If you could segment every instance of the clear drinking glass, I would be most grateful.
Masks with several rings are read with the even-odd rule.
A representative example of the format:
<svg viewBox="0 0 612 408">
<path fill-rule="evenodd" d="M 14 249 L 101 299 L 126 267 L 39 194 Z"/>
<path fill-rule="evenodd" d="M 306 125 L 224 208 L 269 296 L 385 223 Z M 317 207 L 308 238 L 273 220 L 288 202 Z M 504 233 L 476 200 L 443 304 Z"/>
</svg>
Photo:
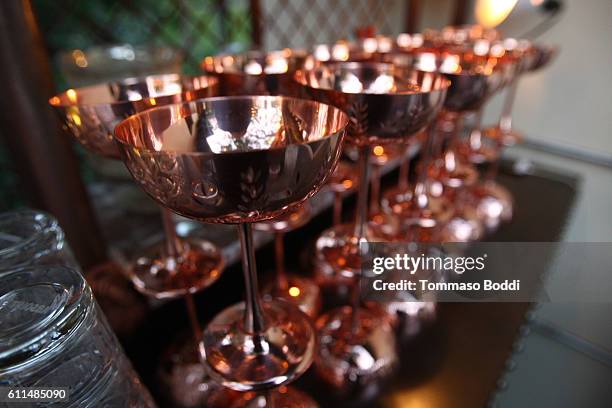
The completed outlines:
<svg viewBox="0 0 612 408">
<path fill-rule="evenodd" d="M 51 266 L 39 265 L 13 270 L 0 277 L 0 386 L 17 387 L 67 387 L 67 401 L 42 403 L 34 406 L 57 407 L 156 407 L 147 389 L 143 386 L 94 299 L 90 288 L 78 270 L 59 265 Z"/>
<path fill-rule="evenodd" d="M 69 247 L 65 241 L 65 236 L 56 219 L 47 213 L 31 210 L 18 210 L 0 214 L 0 276 L 13 269 L 33 265 L 62 265 L 78 269 L 80 269 Z"/>
</svg>

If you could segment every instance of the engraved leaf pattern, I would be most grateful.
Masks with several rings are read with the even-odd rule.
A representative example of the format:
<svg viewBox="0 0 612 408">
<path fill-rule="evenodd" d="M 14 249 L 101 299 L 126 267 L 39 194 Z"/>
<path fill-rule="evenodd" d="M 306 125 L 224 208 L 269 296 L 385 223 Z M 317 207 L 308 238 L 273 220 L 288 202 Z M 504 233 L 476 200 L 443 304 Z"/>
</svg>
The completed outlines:
<svg viewBox="0 0 612 408">
<path fill-rule="evenodd" d="M 259 202 L 265 201 L 264 190 L 264 183 L 261 182 L 262 176 L 262 172 L 254 169 L 250 165 L 246 171 L 240 173 L 240 199 L 242 203 L 237 206 L 242 211 L 249 211 Z"/>
<path fill-rule="evenodd" d="M 404 109 L 396 109 L 391 116 L 391 117 L 380 124 L 380 128 L 389 132 L 402 132 L 407 130 L 411 126 L 416 123 L 424 111 L 422 104 L 418 103 L 410 105 Z"/>
<path fill-rule="evenodd" d="M 99 118 L 95 109 L 85 106 L 80 107 L 74 106 L 68 108 L 68 113 L 62 116 L 64 124 L 64 128 L 77 138 L 81 144 L 91 151 L 103 153 L 109 149 L 109 146 L 114 147 L 112 132 L 107 129 Z"/>
<path fill-rule="evenodd" d="M 176 157 L 168 153 L 160 152 L 156 153 L 155 157 L 148 155 L 143 155 L 136 151 L 130 151 L 130 155 L 129 166 L 134 176 L 150 194 L 158 198 L 163 201 L 169 201 L 176 198 L 179 194 L 180 185 L 177 181 L 177 161 Z"/>
<path fill-rule="evenodd" d="M 368 125 L 368 107 L 366 102 L 357 98 L 349 107 L 347 111 L 350 117 L 349 129 L 349 133 L 354 137 L 359 137 L 367 135 Z"/>
</svg>

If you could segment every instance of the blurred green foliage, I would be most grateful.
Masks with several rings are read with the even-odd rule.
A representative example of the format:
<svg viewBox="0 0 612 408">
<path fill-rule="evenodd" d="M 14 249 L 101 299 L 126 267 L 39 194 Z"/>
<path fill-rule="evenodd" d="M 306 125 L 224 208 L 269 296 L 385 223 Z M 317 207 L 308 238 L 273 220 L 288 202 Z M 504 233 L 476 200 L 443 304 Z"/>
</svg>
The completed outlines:
<svg viewBox="0 0 612 408">
<path fill-rule="evenodd" d="M 198 63 L 204 56 L 216 53 L 230 44 L 237 45 L 244 49 L 250 45 L 250 35 L 249 2 L 245 0 L 91 0 L 84 1 L 64 0 L 34 0 L 33 2 L 43 35 L 52 56 L 62 51 L 78 48 L 85 49 L 93 45 L 108 44 L 161 45 L 183 50 L 186 54 L 185 71 L 192 72 L 198 69 Z"/>
<path fill-rule="evenodd" d="M 121 44 L 165 46 L 182 50 L 185 56 L 183 71 L 187 73 L 196 73 L 199 69 L 199 62 L 203 57 L 228 49 L 235 51 L 247 49 L 250 45 L 249 0 L 36 0 L 32 1 L 41 32 L 54 68 L 54 79 L 58 90 L 64 90 L 68 85 L 56 63 L 58 54 L 74 49 L 86 49 L 94 45 Z M 19 188 L 19 181 L 5 147 L 0 143 L 0 211 L 26 204 L 26 198 Z M 96 175 L 84 159 L 81 147 L 75 149 L 81 159 L 84 181 L 91 181 Z"/>
</svg>

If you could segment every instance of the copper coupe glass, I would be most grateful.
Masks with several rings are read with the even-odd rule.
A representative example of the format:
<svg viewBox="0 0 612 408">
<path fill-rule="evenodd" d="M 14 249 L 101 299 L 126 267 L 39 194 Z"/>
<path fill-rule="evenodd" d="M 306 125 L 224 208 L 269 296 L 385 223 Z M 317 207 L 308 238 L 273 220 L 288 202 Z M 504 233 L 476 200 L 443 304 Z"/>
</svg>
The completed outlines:
<svg viewBox="0 0 612 408">
<path fill-rule="evenodd" d="M 503 221 L 508 221 L 512 218 L 513 210 L 513 198 L 510 192 L 495 180 L 498 171 L 501 152 L 504 147 L 514 145 L 521 142 L 524 138 L 521 133 L 515 130 L 512 125 L 512 108 L 518 86 L 519 80 L 524 74 L 535 71 L 548 64 L 557 52 L 557 48 L 533 43 L 523 40 L 506 39 L 502 42 L 504 50 L 514 58 L 514 71 L 511 79 L 508 83 L 500 117 L 497 126 L 489 127 L 481 131 L 484 139 L 492 141 L 498 152 L 497 156 L 491 162 L 488 170 L 485 174 L 483 181 L 472 188 L 472 194 L 476 199 L 478 213 L 487 228 L 492 231 Z"/>
<path fill-rule="evenodd" d="M 177 73 L 139 78 L 133 78 L 75 89 L 70 89 L 51 98 L 49 102 L 55 109 L 64 123 L 65 129 L 71 134 L 87 149 L 106 158 L 119 159 L 119 151 L 112 137 L 112 131 L 119 122 L 129 116 L 152 107 L 210 96 L 216 92 L 217 79 L 207 76 L 182 76 Z M 182 240 L 177 237 L 171 213 L 162 207 L 163 224 L 165 235 L 164 245 L 155 249 L 152 254 L 140 257 L 130 268 L 130 276 L 136 288 L 145 294 L 157 298 L 168 298 L 193 293 L 213 283 L 220 275 L 223 265 L 220 252 L 212 243 L 202 240 Z M 149 168 L 150 177 L 158 177 L 161 184 L 166 181 L 161 177 L 162 169 Z"/>
<path fill-rule="evenodd" d="M 217 76 L 220 82 L 222 95 L 265 95 L 298 96 L 300 89 L 292 78 L 295 70 L 303 66 L 307 58 L 307 53 L 298 50 L 284 49 L 283 50 L 266 52 L 260 51 L 249 51 L 244 53 L 231 55 L 227 54 L 205 57 L 201 65 L 202 69 L 208 74 Z M 312 317 L 317 315 L 320 304 L 320 297 L 319 288 L 313 280 L 305 276 L 298 276 L 294 274 L 286 274 L 284 264 L 284 234 L 303 225 L 308 222 L 311 216 L 310 206 L 306 205 L 294 210 L 279 218 L 264 222 L 255 224 L 253 228 L 263 231 L 273 233 L 275 237 L 276 279 L 274 284 L 263 289 L 267 295 L 277 296 L 295 304 L 307 314 Z"/>
<path fill-rule="evenodd" d="M 406 143 L 429 124 L 442 106 L 449 82 L 440 75 L 416 71 L 398 71 L 394 65 L 362 62 L 320 64 L 312 70 L 304 70 L 296 72 L 296 79 L 313 98 L 335 105 L 349 113 L 348 141 L 359 147 L 359 183 L 356 216 L 354 224 L 335 226 L 323 232 L 317 242 L 317 262 L 339 279 L 351 279 L 353 283 L 353 304 L 323 314 L 317 321 L 320 343 L 316 363 L 318 371 L 322 377 L 343 391 L 386 376 L 392 369 L 396 361 L 393 335 L 385 317 L 376 310 L 360 306 L 357 278 L 361 269 L 360 243 L 368 240 L 368 193 L 371 146 Z"/>
<path fill-rule="evenodd" d="M 328 177 L 339 157 L 342 139 L 348 122 L 347 115 L 335 107 L 312 101 L 284 97 L 248 96 L 211 98 L 153 109 L 131 117 L 117 126 L 115 136 L 128 169 L 146 192 L 163 205 L 179 214 L 202 222 L 236 224 L 239 232 L 247 301 L 232 306 L 218 314 L 209 324 L 204 332 L 201 348 L 210 375 L 227 387 L 240 391 L 255 391 L 276 387 L 294 380 L 310 366 L 315 348 L 315 332 L 309 318 L 298 307 L 278 299 L 262 301 L 258 289 L 251 223 L 265 221 L 281 215 L 301 204 L 315 193 Z M 152 167 L 163 171 L 164 184 L 149 176 Z"/>
<path fill-rule="evenodd" d="M 208 76 L 184 76 L 176 74 L 165 74 L 136 78 L 132 78 L 74 89 L 70 89 L 50 99 L 50 103 L 63 121 L 66 131 L 73 135 L 84 147 L 94 153 L 110 159 L 120 159 L 120 153 L 112 134 L 114 127 L 122 120 L 138 112 L 158 106 L 210 96 L 216 94 L 218 79 Z M 170 352 L 170 364 L 162 364 L 170 373 L 183 372 L 199 362 L 193 351 L 201 335 L 197 313 L 192 296 L 195 292 L 211 285 L 220 277 L 223 267 L 223 261 L 220 250 L 211 242 L 193 237 L 182 239 L 177 236 L 171 212 L 160 206 L 165 238 L 163 244 L 150 248 L 147 254 L 141 254 L 130 266 L 128 273 L 136 289 L 148 296 L 156 298 L 172 298 L 182 296 L 185 300 L 192 332 L 192 340 L 173 345 L 173 350 L 192 350 L 187 360 L 181 357 L 179 352 Z M 161 191 L 168 182 L 162 175 L 168 168 L 151 163 L 147 170 L 147 177 L 158 181 Z M 171 393 L 183 392 L 182 388 L 171 382 L 165 382 Z"/>
<path fill-rule="evenodd" d="M 215 56 L 208 56 L 203 59 L 201 67 L 207 74 L 218 76 L 220 83 L 220 95 L 267 95 L 298 96 L 296 93 L 298 89 L 292 79 L 294 71 L 301 68 L 307 59 L 307 53 L 297 50 L 286 49 L 282 50 L 266 52 L 260 51 L 250 51 L 240 54 L 223 54 Z"/>
<path fill-rule="evenodd" d="M 498 124 L 483 130 L 484 135 L 498 141 L 502 146 L 511 146 L 522 141 L 524 138 L 521 133 L 515 130 L 512 126 L 512 110 L 520 78 L 525 74 L 537 71 L 550 63 L 559 51 L 557 47 L 534 43 L 524 40 L 517 40 L 509 38 L 501 42 L 502 47 L 517 60 L 517 70 L 511 81 L 508 85 L 508 89 L 504 99 Z"/>
<path fill-rule="evenodd" d="M 435 237 L 433 241 L 467 242 L 479 239 L 482 235 L 484 230 L 476 211 L 475 204 L 467 188 L 474 185 L 478 179 L 477 171 L 470 161 L 463 160 L 458 150 L 463 129 L 463 119 L 466 114 L 479 111 L 488 98 L 502 86 L 503 75 L 497 60 L 489 61 L 462 49 L 457 51 L 450 49 L 435 50 L 431 49 L 407 54 L 388 55 L 389 60 L 396 64 L 444 74 L 451 82 L 436 131 L 432 133 L 433 141 L 432 152 L 439 154 L 423 171 L 429 175 L 423 182 L 427 183 L 427 190 L 423 191 L 423 185 L 414 186 L 420 196 L 412 200 L 406 200 L 406 192 L 389 192 L 386 196 L 386 207 L 404 217 L 427 219 L 427 226 Z M 431 216 L 439 212 L 447 218 L 449 202 L 454 205 L 451 217 L 441 222 L 437 216 Z M 415 203 L 419 208 L 415 214 Z M 416 190 L 408 195 L 417 194 Z"/>
<path fill-rule="evenodd" d="M 476 112 L 474 122 L 468 137 L 458 150 L 464 155 L 465 159 L 476 165 L 488 165 L 488 170 L 483 178 L 476 183 L 468 187 L 470 196 L 476 209 L 476 214 L 489 232 L 496 228 L 503 221 L 508 221 L 512 218 L 513 208 L 513 198 L 509 191 L 490 176 L 495 173 L 503 144 L 501 140 L 506 136 L 493 136 L 482 129 L 483 106 Z M 491 62 L 499 66 L 502 77 L 501 89 L 508 88 L 502 111 L 503 118 L 508 108 L 508 100 L 513 98 L 516 80 L 521 73 L 526 62 L 525 57 L 530 43 L 525 40 L 518 41 L 512 38 L 507 38 L 502 41 L 498 41 L 490 43 L 481 43 L 483 55 Z M 506 141 L 512 144 L 518 142 L 519 138 L 517 134 L 508 133 Z"/>
</svg>

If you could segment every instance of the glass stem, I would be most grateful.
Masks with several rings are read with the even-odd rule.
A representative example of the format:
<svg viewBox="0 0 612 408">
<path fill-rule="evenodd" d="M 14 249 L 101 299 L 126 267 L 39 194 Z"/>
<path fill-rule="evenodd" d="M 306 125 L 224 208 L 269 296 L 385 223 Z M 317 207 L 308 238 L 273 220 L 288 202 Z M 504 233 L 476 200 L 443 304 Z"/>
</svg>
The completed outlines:
<svg viewBox="0 0 612 408">
<path fill-rule="evenodd" d="M 505 96 L 503 105 L 498 125 L 502 135 L 505 133 L 511 132 L 512 128 L 512 110 L 518 86 L 518 78 L 515 78 L 510 85 Z M 497 148 L 499 152 L 496 159 L 491 164 L 488 169 L 485 179 L 488 180 L 494 180 L 498 174 L 501 157 L 501 151 L 503 148 L 503 137 L 500 137 L 497 141 Z"/>
<path fill-rule="evenodd" d="M 183 250 L 182 244 L 176 233 L 176 230 L 172 212 L 163 207 L 160 207 L 162 214 L 162 220 L 164 232 L 164 243 L 165 255 L 176 259 L 179 257 Z M 199 344 L 202 338 L 202 332 L 197 313 L 192 293 L 186 293 L 184 297 L 190 325 L 196 346 Z"/>
<path fill-rule="evenodd" d="M 342 198 L 342 194 L 339 192 L 334 192 L 333 213 L 333 225 L 336 226 L 341 224 L 342 222 L 342 209 L 343 205 Z"/>
<path fill-rule="evenodd" d="M 514 78 L 512 82 L 508 89 L 506 96 L 505 96 L 501 114 L 500 116 L 499 125 L 498 125 L 503 134 L 504 133 L 510 132 L 512 128 L 512 110 L 517 90 L 518 84 L 518 78 Z"/>
<path fill-rule="evenodd" d="M 414 193 L 414 199 L 417 200 L 417 204 L 420 208 L 424 208 L 428 205 L 428 200 L 426 184 L 429 172 L 429 168 L 434 159 L 435 151 L 440 143 L 438 139 L 437 128 L 437 119 L 430 124 L 428 131 L 428 136 L 425 142 L 424 148 L 422 150 L 422 162 L 417 177 Z"/>
<path fill-rule="evenodd" d="M 431 143 L 431 150 L 430 152 L 432 160 L 441 158 L 443 154 L 445 141 L 446 138 L 444 126 L 439 127 L 433 124 L 439 121 L 445 121 L 442 115 L 439 115 L 434 122 L 430 126 L 430 130 L 428 139 L 433 136 L 433 139 Z M 436 133 L 432 135 L 431 131 L 432 127 L 435 127 Z"/>
<path fill-rule="evenodd" d="M 430 125 L 428 129 L 428 136 L 426 139 L 422 152 L 422 162 L 419 167 L 419 170 L 416 176 L 416 183 L 414 189 L 414 196 L 413 200 L 416 200 L 416 204 L 418 208 L 422 209 L 427 207 L 429 203 L 429 197 L 427 189 L 427 182 L 430 167 L 439 154 L 438 149 L 441 149 L 442 139 L 438 134 L 438 120 L 434 120 Z M 412 242 L 416 235 L 415 229 L 411 228 L 408 233 L 406 238 L 408 242 Z"/>
<path fill-rule="evenodd" d="M 275 232 L 274 236 L 275 244 L 275 250 L 276 274 L 276 278 L 277 288 L 285 292 L 288 288 L 288 283 L 285 269 L 284 260 L 284 233 L 280 232 Z"/>
<path fill-rule="evenodd" d="M 470 132 L 469 141 L 469 145 L 473 150 L 479 149 L 482 145 L 482 133 L 481 131 L 483 115 L 484 107 L 481 107 L 475 114 L 474 126 Z"/>
<path fill-rule="evenodd" d="M 357 200 L 357 204 L 354 234 L 359 243 L 364 236 L 364 232 L 368 216 L 369 173 L 370 169 L 369 163 L 370 151 L 371 150 L 369 146 L 360 146 L 358 167 L 359 175 L 359 186 Z"/>
<path fill-rule="evenodd" d="M 445 167 L 448 172 L 452 172 L 456 170 L 458 163 L 455 150 L 459 141 L 462 130 L 463 122 L 463 117 L 461 113 L 458 113 L 454 119 L 454 127 L 451 135 L 446 147 L 444 154 L 444 159 Z"/>
<path fill-rule="evenodd" d="M 354 235 L 357 246 L 357 251 L 360 251 L 360 244 L 365 235 L 365 231 L 368 215 L 368 201 L 369 171 L 370 169 L 369 162 L 371 151 L 370 146 L 360 146 L 358 166 L 359 174 L 359 184 Z M 356 276 L 354 280 L 352 289 L 351 328 L 350 333 L 355 333 L 358 329 L 359 318 L 358 314 L 360 302 L 360 276 Z"/>
<path fill-rule="evenodd" d="M 398 179 L 398 187 L 401 191 L 405 191 L 408 189 L 409 183 L 410 158 L 411 147 L 408 144 L 405 148 L 401 164 L 400 165 Z"/>
<path fill-rule="evenodd" d="M 173 219 L 172 212 L 167 209 L 163 207 L 159 207 L 161 208 L 163 228 L 164 230 L 164 243 L 165 255 L 169 257 L 177 258 L 183 251 L 182 244 L 176 233 L 175 223 Z"/>
<path fill-rule="evenodd" d="M 361 290 L 360 285 L 360 276 L 356 276 L 353 282 L 351 290 L 351 322 L 350 331 L 346 333 L 352 337 L 358 332 L 359 324 L 360 295 Z"/>
<path fill-rule="evenodd" d="M 380 166 L 376 165 L 372 168 L 371 182 L 370 213 L 372 215 L 378 213 L 380 208 L 380 182 L 381 184 L 380 175 Z"/>
<path fill-rule="evenodd" d="M 190 324 L 192 331 L 197 350 L 199 350 L 199 345 L 202 340 L 202 331 L 197 314 L 197 313 L 192 293 L 186 293 L 184 297 Z M 201 357 L 203 357 L 200 353 L 196 353 Z"/>
<path fill-rule="evenodd" d="M 241 247 L 241 253 L 246 293 L 244 323 L 244 328 L 247 333 L 254 334 L 262 332 L 264 328 L 264 319 L 258 289 L 258 282 L 252 231 L 252 227 L 250 223 L 242 223 L 238 225 Z"/>
</svg>

